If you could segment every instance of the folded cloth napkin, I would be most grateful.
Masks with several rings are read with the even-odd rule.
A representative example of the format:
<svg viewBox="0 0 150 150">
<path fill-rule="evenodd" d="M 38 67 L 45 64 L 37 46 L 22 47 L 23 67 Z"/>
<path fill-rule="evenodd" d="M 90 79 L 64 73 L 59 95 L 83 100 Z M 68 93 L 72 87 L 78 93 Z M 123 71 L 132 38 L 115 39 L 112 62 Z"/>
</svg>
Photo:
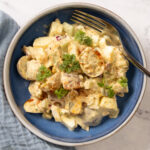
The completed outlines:
<svg viewBox="0 0 150 150">
<path fill-rule="evenodd" d="M 64 147 L 55 145 L 42 140 L 36 136 L 34 135 L 27 129 L 22 125 L 14 115 L 8 103 L 4 92 L 2 75 L 3 73 L 3 64 L 7 49 L 13 37 L 19 28 L 19 27 L 14 20 L 9 17 L 8 15 L 1 11 L 0 12 L 0 150 L 75 150 L 74 148 L 70 147 Z"/>
</svg>

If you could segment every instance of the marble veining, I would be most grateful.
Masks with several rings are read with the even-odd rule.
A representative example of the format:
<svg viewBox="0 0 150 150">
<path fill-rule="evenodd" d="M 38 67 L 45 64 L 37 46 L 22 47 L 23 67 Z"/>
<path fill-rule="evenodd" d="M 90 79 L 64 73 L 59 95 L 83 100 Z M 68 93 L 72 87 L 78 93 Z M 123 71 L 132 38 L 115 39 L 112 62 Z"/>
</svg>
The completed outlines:
<svg viewBox="0 0 150 150">
<path fill-rule="evenodd" d="M 150 111 L 148 110 L 144 110 L 139 108 L 136 114 L 136 116 L 142 119 L 146 120 L 150 120 Z"/>
<path fill-rule="evenodd" d="M 77 147 L 77 150 L 134 150 L 150 150 L 150 91 L 149 93 L 150 85 L 150 79 L 148 79 L 144 96 L 143 95 L 143 100 L 139 108 L 134 116 L 128 124 L 118 132 L 114 135 L 104 140 L 90 145 L 82 146 Z M 116 13 L 124 19 L 132 28 L 137 35 L 143 47 L 146 58 L 147 63 L 147 67 L 150 71 L 150 21 L 149 17 L 150 13 L 150 0 L 128 0 L 124 1 L 116 0 L 83 0 L 81 2 L 90 2 L 94 4 L 97 4 L 106 8 L 107 8 Z M 17 23 L 21 26 L 34 16 L 38 12 L 50 6 L 56 5 L 60 3 L 70 2 L 72 1 L 76 2 L 80 2 L 81 0 L 33 0 L 0 0 L 0 10 L 4 11 L 17 21 Z"/>
</svg>

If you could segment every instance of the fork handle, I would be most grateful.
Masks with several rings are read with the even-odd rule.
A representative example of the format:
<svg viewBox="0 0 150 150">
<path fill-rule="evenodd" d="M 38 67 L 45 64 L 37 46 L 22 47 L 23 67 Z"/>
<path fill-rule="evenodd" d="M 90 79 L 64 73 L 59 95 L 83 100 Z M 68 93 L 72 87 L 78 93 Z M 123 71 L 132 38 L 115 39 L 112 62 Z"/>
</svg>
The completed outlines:
<svg viewBox="0 0 150 150">
<path fill-rule="evenodd" d="M 150 77 L 150 72 L 145 68 L 132 56 L 126 51 L 128 50 L 123 50 L 123 53 L 126 58 L 136 67 L 149 77 Z"/>
</svg>

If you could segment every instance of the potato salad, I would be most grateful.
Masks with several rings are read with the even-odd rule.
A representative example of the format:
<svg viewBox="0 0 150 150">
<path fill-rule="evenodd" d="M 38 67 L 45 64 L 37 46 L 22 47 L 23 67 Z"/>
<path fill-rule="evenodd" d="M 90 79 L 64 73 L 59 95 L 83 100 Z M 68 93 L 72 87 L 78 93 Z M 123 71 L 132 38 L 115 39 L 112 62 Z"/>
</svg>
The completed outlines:
<svg viewBox="0 0 150 150">
<path fill-rule="evenodd" d="M 29 113 L 40 113 L 46 119 L 50 119 L 54 118 L 55 121 L 61 123 L 66 126 L 69 130 L 73 130 L 79 126 L 83 129 L 87 131 L 89 130 L 90 126 L 94 126 L 99 125 L 103 117 L 107 116 L 110 118 L 116 118 L 119 113 L 116 97 L 117 95 L 123 97 L 128 91 L 128 81 L 126 77 L 126 73 L 129 67 L 128 61 L 124 57 L 121 51 L 123 48 L 118 37 L 117 33 L 110 30 L 105 30 L 100 33 L 93 29 L 81 24 L 69 24 L 66 22 L 62 23 L 57 19 L 51 23 L 49 32 L 47 36 L 41 37 L 35 39 L 32 46 L 23 46 L 24 55 L 18 60 L 17 69 L 22 78 L 30 81 L 28 89 L 31 95 L 30 99 L 26 100 L 24 104 L 24 110 Z"/>
</svg>

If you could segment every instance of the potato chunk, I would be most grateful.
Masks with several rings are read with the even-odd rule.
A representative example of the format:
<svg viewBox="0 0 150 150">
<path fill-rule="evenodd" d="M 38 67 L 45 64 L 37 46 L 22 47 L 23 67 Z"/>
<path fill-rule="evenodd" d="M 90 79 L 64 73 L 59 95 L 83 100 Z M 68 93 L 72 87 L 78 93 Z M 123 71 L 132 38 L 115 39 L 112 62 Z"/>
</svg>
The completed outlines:
<svg viewBox="0 0 150 150">
<path fill-rule="evenodd" d="M 24 103 L 24 109 L 26 112 L 35 113 L 41 113 L 46 112 L 44 111 L 49 109 L 49 104 L 51 104 L 51 103 L 47 98 L 43 100 L 40 100 L 34 97 L 32 97 Z"/>
<path fill-rule="evenodd" d="M 28 56 L 22 56 L 19 60 L 17 64 L 17 68 L 18 72 L 22 78 L 27 79 L 25 80 L 29 80 L 26 74 L 27 70 L 27 62 L 30 61 L 30 57 Z"/>
<path fill-rule="evenodd" d="M 66 22 L 63 23 L 63 28 L 64 30 L 67 34 L 72 36 L 74 31 L 74 26 L 70 24 L 69 24 Z"/>
<path fill-rule="evenodd" d="M 43 37 L 40 37 L 34 40 L 33 47 L 40 47 L 44 48 L 48 47 L 48 46 L 52 41 L 51 37 L 47 36 Z"/>
<path fill-rule="evenodd" d="M 81 115 L 76 117 L 76 120 L 77 124 L 78 124 L 84 129 L 88 131 L 89 130 L 89 126 L 95 126 L 99 124 L 102 118 L 102 114 L 101 111 L 97 110 L 89 109 L 90 108 L 85 108 L 84 111 L 85 112 Z"/>
<path fill-rule="evenodd" d="M 28 61 L 27 64 L 27 70 L 26 75 L 29 80 L 36 80 L 36 76 L 39 68 L 40 68 L 41 65 L 38 61 L 34 60 L 30 60 L 32 61 Z"/>
<path fill-rule="evenodd" d="M 40 87 L 41 83 L 36 81 L 35 82 L 31 82 L 28 88 L 31 95 L 34 97 L 41 99 L 43 97 L 43 93 Z"/>
<path fill-rule="evenodd" d="M 60 108 L 58 106 L 52 105 L 51 109 L 52 113 L 53 116 L 56 122 L 61 122 L 60 112 Z"/>
<path fill-rule="evenodd" d="M 37 48 L 33 47 L 29 46 L 29 47 L 24 46 L 23 49 L 25 53 L 33 59 L 35 59 L 42 63 L 44 63 L 47 59 L 47 57 L 46 53 L 43 48 L 39 47 L 35 47 Z"/>
<path fill-rule="evenodd" d="M 81 75 L 72 74 L 70 73 L 71 74 L 63 73 L 62 72 L 61 79 L 61 83 L 63 84 L 63 88 L 69 90 L 82 88 L 83 86 L 83 76 Z"/>
<path fill-rule="evenodd" d="M 42 83 L 41 87 L 43 91 L 48 92 L 49 91 L 53 91 L 60 88 L 61 84 L 60 80 L 61 74 L 62 73 L 58 72 L 54 74 L 45 80 L 47 81 L 46 82 Z"/>
<path fill-rule="evenodd" d="M 63 26 L 60 21 L 61 20 L 57 19 L 53 22 L 52 22 L 49 33 L 49 36 L 60 35 L 62 34 L 63 30 Z"/>
<path fill-rule="evenodd" d="M 82 101 L 78 96 L 76 99 L 71 102 L 73 103 L 69 103 L 73 105 L 72 106 L 70 109 L 70 112 L 75 115 L 81 114 L 83 112 Z"/>
<path fill-rule="evenodd" d="M 24 56 L 20 58 L 17 64 L 17 69 L 19 73 L 24 79 L 29 80 L 36 80 L 36 75 L 38 71 L 38 70 L 41 65 L 39 62 L 35 60 L 31 60 L 29 56 Z"/>
<path fill-rule="evenodd" d="M 121 84 L 117 82 L 113 84 L 112 83 L 112 87 L 115 93 L 128 93 L 128 86 L 125 87 L 121 86 Z"/>
<path fill-rule="evenodd" d="M 73 130 L 77 127 L 76 121 L 74 117 L 62 115 L 61 117 L 62 121 L 62 122 L 68 129 L 72 131 Z"/>
<path fill-rule="evenodd" d="M 100 109 L 102 109 L 104 115 L 105 114 L 109 114 L 109 117 L 112 118 L 116 118 L 118 116 L 119 110 L 117 106 L 116 98 L 102 97 L 102 98 L 100 102 Z"/>
</svg>

